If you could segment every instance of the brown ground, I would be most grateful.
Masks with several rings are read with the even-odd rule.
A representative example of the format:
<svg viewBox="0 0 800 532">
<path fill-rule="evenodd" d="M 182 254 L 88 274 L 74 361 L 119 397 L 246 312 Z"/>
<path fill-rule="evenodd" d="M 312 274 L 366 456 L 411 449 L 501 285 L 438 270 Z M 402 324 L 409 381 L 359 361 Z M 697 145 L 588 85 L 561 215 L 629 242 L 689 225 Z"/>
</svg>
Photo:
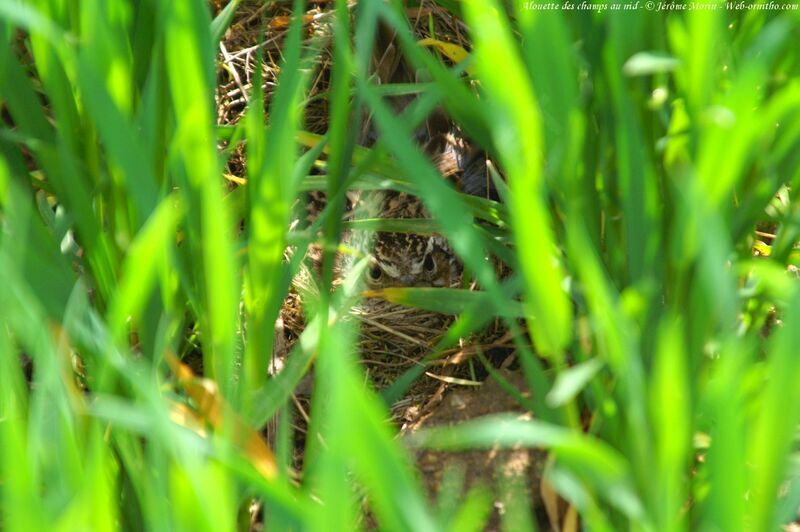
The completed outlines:
<svg viewBox="0 0 800 532">
<path fill-rule="evenodd" d="M 542 473 L 546 459 L 544 451 L 521 448 L 512 450 L 501 450 L 454 452 L 424 450 L 417 453 L 416 459 L 420 475 L 433 501 L 439 497 L 445 475 L 463 471 L 464 482 L 460 492 L 465 495 L 470 488 L 482 486 L 491 492 L 492 510 L 486 530 L 498 530 L 502 516 L 509 503 L 503 489 L 504 484 L 522 487 L 525 498 L 536 511 L 539 530 L 548 530 L 549 526 L 540 495 Z M 479 387 L 450 389 L 429 413 L 414 423 L 404 428 L 404 432 L 409 433 L 423 428 L 454 425 L 486 415 L 504 412 L 518 412 L 522 415 L 527 415 L 520 407 L 493 379 L 489 378 Z M 519 372 L 503 371 L 503 376 L 519 389 L 525 389 L 524 380 Z"/>
</svg>

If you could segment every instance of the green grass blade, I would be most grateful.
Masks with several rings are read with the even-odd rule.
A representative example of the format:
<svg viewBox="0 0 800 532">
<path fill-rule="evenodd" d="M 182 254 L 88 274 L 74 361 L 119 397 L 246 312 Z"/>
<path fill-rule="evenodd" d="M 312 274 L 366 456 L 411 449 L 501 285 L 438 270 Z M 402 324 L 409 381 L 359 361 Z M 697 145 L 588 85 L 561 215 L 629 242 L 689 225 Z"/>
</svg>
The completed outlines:
<svg viewBox="0 0 800 532">
<path fill-rule="evenodd" d="M 238 268 L 233 252 L 231 226 L 223 201 L 214 131 L 214 116 L 212 112 L 212 63 L 210 23 L 206 9 L 199 1 L 173 4 L 165 8 L 167 29 L 165 45 L 167 65 L 171 73 L 170 82 L 171 103 L 175 114 L 180 119 L 175 132 L 172 149 L 175 156 L 173 164 L 186 175 L 189 189 L 185 191 L 193 247 L 201 261 L 195 265 L 199 284 L 202 288 L 203 311 L 199 317 L 205 331 L 203 339 L 205 368 L 209 375 L 218 380 L 226 395 L 230 394 L 233 384 L 235 340 L 239 297 Z"/>
<path fill-rule="evenodd" d="M 232 0 L 227 4 L 211 22 L 211 26 L 212 42 L 216 44 L 220 42 L 227 30 L 228 30 L 241 3 L 241 0 Z"/>
<path fill-rule="evenodd" d="M 158 207 L 129 248 L 122 270 L 122 276 L 113 300 L 110 305 L 107 321 L 112 338 L 120 344 L 126 338 L 130 322 L 136 324 L 139 320 L 151 291 L 155 284 L 159 267 L 166 267 L 166 264 L 160 264 L 167 255 L 166 251 L 175 238 L 176 227 L 181 215 L 181 207 L 177 197 L 168 196 Z"/>
<path fill-rule="evenodd" d="M 513 229 L 518 247 L 519 262 L 527 287 L 525 301 L 528 326 L 540 351 L 560 358 L 563 349 L 571 339 L 571 321 L 568 295 L 561 289 L 565 274 L 553 238 L 552 223 L 544 201 L 541 119 L 533 88 L 511 34 L 509 24 L 496 2 L 466 2 L 465 13 L 472 28 L 475 45 L 475 64 L 488 97 L 488 104 L 496 116 L 492 124 L 492 134 L 509 181 Z"/>
<path fill-rule="evenodd" d="M 394 303 L 445 314 L 457 315 L 468 312 L 475 313 L 492 306 L 491 296 L 487 292 L 448 288 L 421 288 L 386 288 L 367 292 L 367 297 L 378 297 Z M 507 305 L 504 309 L 495 311 L 494 315 L 509 318 L 518 318 L 523 316 L 521 305 L 513 299 L 513 295 L 509 294 Z"/>
<path fill-rule="evenodd" d="M 770 358 L 766 372 L 766 386 L 750 440 L 751 460 L 753 465 L 751 498 L 752 510 L 748 522 L 756 528 L 766 529 L 778 527 L 783 523 L 776 522 L 776 497 L 780 484 L 784 481 L 788 455 L 795 445 L 796 427 L 800 419 L 800 398 L 796 384 L 800 375 L 800 366 L 796 359 L 796 349 L 800 342 L 800 299 L 796 287 L 788 305 L 783 327 L 775 333 L 771 343 Z"/>
<path fill-rule="evenodd" d="M 690 414 L 692 405 L 689 386 L 688 359 L 685 350 L 685 340 L 682 321 L 675 319 L 664 322 L 660 331 L 650 390 L 650 401 L 658 469 L 658 489 L 653 491 L 653 512 L 658 529 L 668 531 L 687 530 L 687 523 L 682 517 L 682 509 L 689 495 L 687 488 L 688 466 L 691 456 L 691 438 L 693 434 L 693 421 Z"/>
<path fill-rule="evenodd" d="M 268 356 L 272 348 L 275 321 L 289 285 L 285 276 L 284 254 L 286 246 L 286 229 L 289 224 L 290 207 L 296 196 L 298 183 L 287 177 L 295 175 L 294 169 L 298 154 L 295 138 L 300 122 L 300 107 L 316 52 L 313 48 L 305 55 L 301 55 L 301 20 L 295 17 L 292 23 L 285 47 L 280 83 L 270 109 L 269 128 L 263 132 L 263 96 L 259 81 L 247 116 L 248 154 L 248 172 L 249 220 L 245 307 L 247 311 L 248 329 L 248 341 L 244 364 L 246 394 L 260 387 L 266 379 Z M 295 12 L 300 13 L 301 3 L 295 3 Z"/>
</svg>

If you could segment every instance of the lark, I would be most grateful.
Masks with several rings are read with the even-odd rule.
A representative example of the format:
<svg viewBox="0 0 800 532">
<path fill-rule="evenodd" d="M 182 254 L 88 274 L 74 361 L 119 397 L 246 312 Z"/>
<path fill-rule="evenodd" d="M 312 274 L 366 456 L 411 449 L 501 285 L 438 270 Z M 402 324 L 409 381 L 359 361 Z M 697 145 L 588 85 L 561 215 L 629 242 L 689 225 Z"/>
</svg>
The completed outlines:
<svg viewBox="0 0 800 532">
<path fill-rule="evenodd" d="M 366 285 L 370 290 L 391 287 L 452 287 L 461 284 L 462 266 L 446 239 L 440 234 L 358 230 L 352 229 L 342 235 L 343 254 L 337 260 L 337 276 L 340 280 L 359 257 L 370 256 L 370 261 L 365 276 Z M 412 139 L 434 165 L 443 179 L 450 181 L 457 190 L 466 194 L 493 198 L 495 192 L 488 178 L 485 153 L 471 144 L 466 137 L 441 108 L 436 108 L 412 134 Z M 420 198 L 406 192 L 379 190 L 349 191 L 345 220 L 370 219 L 429 219 L 434 218 Z M 378 84 L 408 84 L 420 81 L 420 75 L 408 62 L 396 45 L 394 31 L 382 23 L 378 29 L 370 67 L 371 80 Z M 372 147 L 381 139 L 369 112 L 365 111 L 358 141 L 364 147 Z M 385 100 L 396 115 L 400 115 L 416 97 L 412 95 L 388 96 Z M 309 222 L 324 208 L 326 202 L 322 193 L 313 193 L 309 206 Z"/>
<path fill-rule="evenodd" d="M 345 248 L 355 252 L 354 256 L 370 256 L 366 276 L 366 285 L 371 289 L 394 287 L 451 287 L 460 281 L 461 266 L 446 239 L 438 234 L 423 234 L 381 231 L 352 230 L 344 236 Z M 354 218 L 409 219 L 430 219 L 431 215 L 418 197 L 403 192 L 391 191 L 370 191 L 361 195 L 355 204 Z M 346 267 L 354 261 L 342 261 Z"/>
</svg>

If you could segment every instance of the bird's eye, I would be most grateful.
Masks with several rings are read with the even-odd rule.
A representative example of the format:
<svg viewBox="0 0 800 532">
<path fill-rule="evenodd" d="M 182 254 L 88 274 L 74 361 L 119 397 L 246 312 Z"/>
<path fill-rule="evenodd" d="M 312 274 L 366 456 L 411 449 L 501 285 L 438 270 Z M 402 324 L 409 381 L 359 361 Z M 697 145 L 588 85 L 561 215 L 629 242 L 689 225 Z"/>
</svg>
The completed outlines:
<svg viewBox="0 0 800 532">
<path fill-rule="evenodd" d="M 430 272 L 434 271 L 436 265 L 434 260 L 432 256 L 429 254 L 425 257 L 423 265 L 425 271 Z"/>
<path fill-rule="evenodd" d="M 374 265 L 369 269 L 369 274 L 370 278 L 374 281 L 376 281 L 380 279 L 382 275 L 382 270 L 379 265 Z"/>
</svg>

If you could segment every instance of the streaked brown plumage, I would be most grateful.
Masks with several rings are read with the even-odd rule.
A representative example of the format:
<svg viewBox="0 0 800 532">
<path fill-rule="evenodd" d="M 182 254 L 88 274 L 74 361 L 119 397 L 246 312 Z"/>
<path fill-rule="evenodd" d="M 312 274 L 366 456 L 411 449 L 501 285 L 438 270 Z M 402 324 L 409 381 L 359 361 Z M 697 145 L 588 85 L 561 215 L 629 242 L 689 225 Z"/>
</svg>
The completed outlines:
<svg viewBox="0 0 800 532">
<path fill-rule="evenodd" d="M 371 288 L 402 286 L 424 286 L 447 287 L 460 283 L 462 267 L 445 238 L 437 234 L 419 234 L 379 231 L 351 230 L 344 235 L 343 244 L 356 253 L 343 255 L 338 262 L 339 277 L 354 263 L 354 257 L 367 255 L 372 258 L 366 274 L 366 283 Z M 437 167 L 443 179 L 449 180 L 459 191 L 490 198 L 493 190 L 487 176 L 484 154 L 470 144 L 452 124 L 441 109 L 436 109 L 413 134 L 413 139 Z M 395 191 L 361 191 L 349 196 L 347 219 L 377 218 L 390 219 L 407 219 L 432 218 L 421 199 L 413 195 Z M 393 32 L 382 23 L 379 27 L 370 68 L 373 79 L 378 84 L 415 82 L 418 76 L 395 45 Z M 361 144 L 369 147 L 377 142 L 379 136 L 368 113 L 364 117 L 359 140 Z M 415 96 L 394 96 L 387 98 L 387 103 L 399 114 L 412 102 Z M 320 207 L 318 194 L 314 199 Z"/>
</svg>

